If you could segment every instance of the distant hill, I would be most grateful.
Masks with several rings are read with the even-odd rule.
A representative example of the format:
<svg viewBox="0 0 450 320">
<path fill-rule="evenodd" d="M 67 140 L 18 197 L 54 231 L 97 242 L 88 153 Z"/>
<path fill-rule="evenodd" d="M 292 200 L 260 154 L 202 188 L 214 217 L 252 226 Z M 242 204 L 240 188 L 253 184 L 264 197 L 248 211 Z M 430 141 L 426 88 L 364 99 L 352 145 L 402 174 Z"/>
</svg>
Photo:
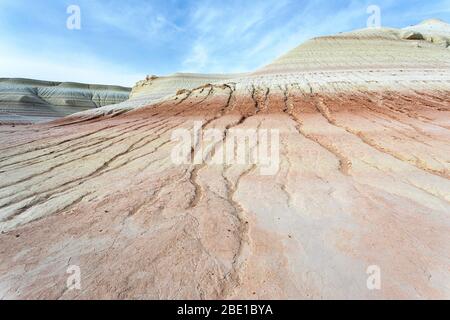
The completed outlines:
<svg viewBox="0 0 450 320">
<path fill-rule="evenodd" d="M 66 116 L 74 113 L 117 103 L 122 102 L 128 99 L 131 88 L 116 86 L 77 83 L 71 82 L 56 82 L 17 78 L 0 78 L 0 122 L 40 122 Z"/>
</svg>

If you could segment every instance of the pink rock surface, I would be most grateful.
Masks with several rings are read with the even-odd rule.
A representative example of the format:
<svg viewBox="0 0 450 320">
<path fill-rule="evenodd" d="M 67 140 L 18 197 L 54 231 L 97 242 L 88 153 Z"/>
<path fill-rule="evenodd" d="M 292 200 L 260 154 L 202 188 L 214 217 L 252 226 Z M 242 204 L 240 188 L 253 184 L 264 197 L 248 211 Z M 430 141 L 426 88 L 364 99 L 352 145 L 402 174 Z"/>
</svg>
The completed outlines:
<svg viewBox="0 0 450 320">
<path fill-rule="evenodd" d="M 145 299 L 312 298 L 319 299 L 342 298 L 450 298 L 450 155 L 449 50 L 426 42 L 427 49 L 419 48 L 389 31 L 380 30 L 382 36 L 351 35 L 319 39 L 300 47 L 274 63 L 254 73 L 233 79 L 223 84 L 211 84 L 188 90 L 153 104 L 126 112 L 117 107 L 105 115 L 86 113 L 39 126 L 0 127 L 0 299 Z M 232 129 L 277 129 L 280 134 L 280 166 L 274 175 L 261 175 L 256 164 L 217 165 L 208 163 L 175 165 L 170 155 L 176 143 L 170 138 L 175 128 L 193 128 L 195 121 L 203 121 L 203 129 L 217 128 L 226 142 Z M 81 270 L 81 289 L 69 290 L 67 286 L 67 267 L 76 265 Z M 369 291 L 366 271 L 371 265 L 381 269 L 381 289 Z M 372 53 L 372 60 L 367 60 L 356 50 L 342 61 L 345 52 L 339 40 Z M 379 49 L 391 45 L 399 60 L 391 65 L 386 63 Z M 330 52 L 329 63 L 322 62 L 320 49 Z M 317 53 L 307 69 L 305 60 L 315 49 Z M 207 155 L 211 157 L 219 150 L 214 145 Z"/>
</svg>

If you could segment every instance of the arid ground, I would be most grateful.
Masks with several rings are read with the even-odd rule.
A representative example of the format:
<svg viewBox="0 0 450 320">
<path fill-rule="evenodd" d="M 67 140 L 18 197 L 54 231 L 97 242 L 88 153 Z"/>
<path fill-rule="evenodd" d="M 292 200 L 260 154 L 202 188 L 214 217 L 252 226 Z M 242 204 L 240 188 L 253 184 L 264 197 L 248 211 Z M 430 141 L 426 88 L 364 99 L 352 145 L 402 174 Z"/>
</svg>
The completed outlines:
<svg viewBox="0 0 450 320">
<path fill-rule="evenodd" d="M 5 299 L 231 299 L 429 298 L 450 298 L 450 53 L 448 37 L 439 42 L 427 26 L 449 27 L 444 22 L 430 20 L 418 26 L 414 37 L 409 30 L 387 29 L 368 29 L 310 40 L 267 66 L 250 73 L 183 87 L 171 84 L 172 79 L 191 78 L 196 76 L 179 74 L 171 78 L 150 77 L 135 88 L 130 100 L 123 103 L 80 113 L 48 123 L 28 126 L 0 126 L 0 298 Z M 279 131 L 279 166 L 274 174 L 262 175 L 257 163 L 197 163 L 175 164 L 171 155 L 176 144 L 172 137 L 174 130 L 184 128 L 191 130 L 201 120 L 203 130 L 214 128 L 221 132 L 221 142 L 207 145 L 204 141 L 205 160 L 213 158 L 227 141 L 233 128 Z M 81 272 L 81 288 L 70 290 L 67 286 L 69 266 L 78 266 Z M 371 265 L 380 269 L 380 287 L 374 289 L 367 285 Z"/>
</svg>

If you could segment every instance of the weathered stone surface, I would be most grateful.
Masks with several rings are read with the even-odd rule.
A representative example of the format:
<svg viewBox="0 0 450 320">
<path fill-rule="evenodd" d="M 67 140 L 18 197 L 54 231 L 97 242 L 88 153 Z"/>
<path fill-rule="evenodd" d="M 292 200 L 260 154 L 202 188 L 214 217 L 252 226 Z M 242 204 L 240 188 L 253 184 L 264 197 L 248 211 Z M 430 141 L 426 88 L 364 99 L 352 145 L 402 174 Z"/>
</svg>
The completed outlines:
<svg viewBox="0 0 450 320">
<path fill-rule="evenodd" d="M 408 31 L 404 31 L 402 34 L 402 38 L 408 40 L 425 40 L 423 36 L 420 32 Z"/>
<path fill-rule="evenodd" d="M 274 299 L 283 298 L 450 298 L 450 100 L 450 52 L 429 42 L 420 48 L 400 38 L 400 30 L 368 30 L 311 40 L 262 69 L 219 83 L 194 86 L 150 105 L 133 107 L 133 100 L 103 110 L 101 114 L 90 111 L 54 122 L 36 126 L 0 127 L 0 298 L 46 298 L 50 299 L 117 298 L 187 299 L 248 298 Z M 273 176 L 262 176 L 257 165 L 173 164 L 170 156 L 175 143 L 170 137 L 175 128 L 190 128 L 201 119 L 204 129 L 219 129 L 225 143 L 232 128 L 278 129 L 280 133 L 280 168 Z M 67 267 L 77 265 L 81 271 L 81 290 L 67 290 Z M 374 265 L 381 269 L 381 290 L 369 290 L 367 286 L 367 268 Z M 218 146 L 214 145 L 207 157 L 215 155 Z"/>
<path fill-rule="evenodd" d="M 450 34 L 449 25 L 441 20 L 435 19 L 430 19 L 424 21 L 418 25 L 409 27 L 403 29 L 403 33 L 402 35 L 404 39 L 413 40 L 425 40 L 431 43 L 441 46 L 445 48 L 449 46 L 450 42 Z"/>
<path fill-rule="evenodd" d="M 140 100 L 147 99 L 146 103 L 152 103 L 168 96 L 172 96 L 180 90 L 187 90 L 196 88 L 209 83 L 224 82 L 241 75 L 239 74 L 204 74 L 182 73 L 177 73 L 172 75 L 159 77 L 154 75 L 148 77 L 144 80 L 138 82 L 133 88 L 130 97 L 131 100 Z"/>
</svg>

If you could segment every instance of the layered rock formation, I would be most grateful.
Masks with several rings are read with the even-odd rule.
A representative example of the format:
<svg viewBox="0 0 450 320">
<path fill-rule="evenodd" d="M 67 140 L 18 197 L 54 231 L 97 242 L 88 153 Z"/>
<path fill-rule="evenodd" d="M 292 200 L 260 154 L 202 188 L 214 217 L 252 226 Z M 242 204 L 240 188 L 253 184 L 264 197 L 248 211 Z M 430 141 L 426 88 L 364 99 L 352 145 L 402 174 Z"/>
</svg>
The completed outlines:
<svg viewBox="0 0 450 320">
<path fill-rule="evenodd" d="M 82 111 L 114 104 L 122 102 L 128 99 L 130 91 L 129 88 L 117 86 L 93 85 L 86 84 L 43 81 L 27 79 L 22 79 L 0 78 L 0 121 L 5 122 L 23 122 L 30 123 L 48 121 Z"/>
<path fill-rule="evenodd" d="M 420 25 L 404 28 L 402 34 L 402 38 L 407 39 L 424 40 L 441 46 L 447 49 L 450 45 L 450 35 L 449 25 L 441 20 L 433 19 L 423 21 Z"/>
<path fill-rule="evenodd" d="M 152 298 L 156 299 L 251 298 L 450 298 L 450 100 L 450 51 L 444 46 L 428 40 L 407 40 L 403 36 L 405 30 L 370 29 L 310 40 L 262 69 L 221 82 L 190 85 L 176 94 L 145 106 L 132 101 L 83 113 L 48 124 L 19 128 L 1 127 L 0 190 L 0 298 Z M 261 175 L 259 164 L 249 163 L 216 164 L 205 161 L 176 165 L 171 155 L 177 143 L 171 138 L 175 129 L 194 127 L 199 120 L 203 130 L 218 129 L 222 140 L 212 144 L 201 140 L 192 146 L 191 156 L 195 158 L 199 146 L 203 144 L 205 160 L 213 159 L 227 142 L 234 128 L 279 131 L 279 168 L 273 175 Z M 76 265 L 81 271 L 81 289 L 69 290 L 66 284 L 68 267 Z M 373 290 L 367 270 L 381 270 L 379 290 Z"/>
<path fill-rule="evenodd" d="M 165 98 L 169 98 L 174 95 L 183 93 L 209 84 L 222 83 L 241 75 L 239 74 L 204 74 L 182 73 L 176 73 L 168 76 L 163 76 L 149 75 L 143 80 L 136 83 L 131 92 L 129 100 L 117 105 L 112 105 L 85 113 L 75 114 L 73 118 L 80 118 L 86 116 L 90 117 L 121 113 L 127 111 L 146 106 L 156 103 Z"/>
<path fill-rule="evenodd" d="M 130 95 L 130 100 L 137 101 L 142 101 L 146 104 L 153 103 L 163 98 L 172 96 L 181 90 L 187 90 L 196 88 L 209 83 L 209 84 L 225 82 L 235 77 L 240 76 L 239 74 L 203 74 L 181 73 L 177 73 L 172 75 L 159 77 L 154 75 L 148 77 L 144 80 L 140 81 L 134 86 Z"/>
</svg>

